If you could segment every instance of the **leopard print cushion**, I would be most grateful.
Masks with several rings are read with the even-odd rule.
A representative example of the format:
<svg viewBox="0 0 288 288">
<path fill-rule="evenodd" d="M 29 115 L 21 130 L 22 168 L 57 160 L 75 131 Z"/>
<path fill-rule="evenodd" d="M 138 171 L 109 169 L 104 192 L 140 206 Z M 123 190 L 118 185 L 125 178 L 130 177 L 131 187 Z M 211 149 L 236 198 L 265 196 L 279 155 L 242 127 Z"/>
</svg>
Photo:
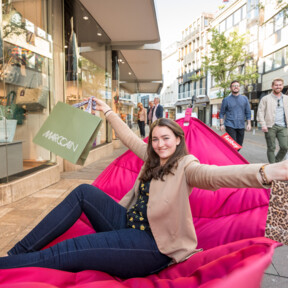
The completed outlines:
<svg viewBox="0 0 288 288">
<path fill-rule="evenodd" d="M 288 245 L 288 181 L 273 181 L 272 184 L 269 203 L 266 225 L 265 233 L 265 237 L 269 238 L 278 242 Z"/>
</svg>

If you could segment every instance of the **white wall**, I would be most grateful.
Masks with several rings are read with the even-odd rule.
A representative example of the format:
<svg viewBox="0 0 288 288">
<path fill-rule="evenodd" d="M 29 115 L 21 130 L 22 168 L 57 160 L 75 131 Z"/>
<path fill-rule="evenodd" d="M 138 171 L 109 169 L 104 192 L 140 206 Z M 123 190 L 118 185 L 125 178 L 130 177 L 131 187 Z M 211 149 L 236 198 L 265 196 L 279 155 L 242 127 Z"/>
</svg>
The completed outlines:
<svg viewBox="0 0 288 288">
<path fill-rule="evenodd" d="M 178 63 L 177 61 L 178 57 L 177 42 L 174 42 L 163 51 L 162 63 L 163 79 L 163 87 L 161 91 L 160 98 L 161 103 L 165 106 L 166 105 L 172 107 L 173 107 L 178 97 L 178 84 L 177 80 L 178 74 Z"/>
</svg>

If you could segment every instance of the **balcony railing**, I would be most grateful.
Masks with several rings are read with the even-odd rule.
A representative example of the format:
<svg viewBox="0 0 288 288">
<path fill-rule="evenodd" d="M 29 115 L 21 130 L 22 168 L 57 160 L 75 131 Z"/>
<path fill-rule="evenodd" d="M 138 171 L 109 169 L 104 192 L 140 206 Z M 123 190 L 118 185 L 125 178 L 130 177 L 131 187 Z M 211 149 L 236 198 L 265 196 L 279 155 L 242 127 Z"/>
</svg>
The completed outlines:
<svg viewBox="0 0 288 288">
<path fill-rule="evenodd" d="M 198 88 L 200 89 L 195 89 L 190 91 L 182 92 L 178 94 L 178 100 L 183 99 L 187 99 L 192 98 L 192 96 L 200 97 L 203 96 L 203 97 L 207 95 L 206 93 L 206 89 L 204 88 Z"/>
<path fill-rule="evenodd" d="M 204 88 L 200 88 L 195 90 L 195 95 L 196 97 L 200 97 L 203 96 L 203 97 L 207 95 L 206 93 L 206 89 Z"/>
<path fill-rule="evenodd" d="M 193 96 L 191 92 L 193 91 L 184 91 L 186 92 L 182 92 L 178 94 L 178 99 L 188 99 L 192 97 Z"/>
</svg>

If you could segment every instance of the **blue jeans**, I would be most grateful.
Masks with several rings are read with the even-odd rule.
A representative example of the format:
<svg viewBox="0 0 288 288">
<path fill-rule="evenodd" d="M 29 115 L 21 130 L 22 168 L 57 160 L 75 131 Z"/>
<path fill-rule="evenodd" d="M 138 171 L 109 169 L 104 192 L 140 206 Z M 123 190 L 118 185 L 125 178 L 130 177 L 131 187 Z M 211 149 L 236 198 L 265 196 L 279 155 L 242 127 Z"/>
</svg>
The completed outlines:
<svg viewBox="0 0 288 288">
<path fill-rule="evenodd" d="M 145 137 L 145 121 L 142 121 L 138 120 L 138 124 L 140 132 L 140 136 Z"/>
<path fill-rule="evenodd" d="M 232 140 L 236 141 L 241 147 L 243 144 L 244 137 L 245 131 L 244 127 L 243 129 L 235 129 L 231 127 L 227 126 L 225 128 L 226 132 L 234 139 Z"/>
<path fill-rule="evenodd" d="M 8 253 L 11 256 L 0 258 L 0 269 L 23 267 L 43 267 L 75 272 L 86 270 L 96 270 L 105 272 L 122 278 L 141 277 L 158 272 L 169 265 L 171 259 L 159 251 L 152 233 L 126 227 L 126 209 L 120 205 L 99 189 L 91 185 L 83 184 L 75 189 L 56 207 L 25 237 L 12 248 Z M 39 251 L 42 248 L 71 227 L 80 216 L 83 211 L 85 213 L 97 233 L 82 236 L 66 240 L 49 248 Z"/>
</svg>

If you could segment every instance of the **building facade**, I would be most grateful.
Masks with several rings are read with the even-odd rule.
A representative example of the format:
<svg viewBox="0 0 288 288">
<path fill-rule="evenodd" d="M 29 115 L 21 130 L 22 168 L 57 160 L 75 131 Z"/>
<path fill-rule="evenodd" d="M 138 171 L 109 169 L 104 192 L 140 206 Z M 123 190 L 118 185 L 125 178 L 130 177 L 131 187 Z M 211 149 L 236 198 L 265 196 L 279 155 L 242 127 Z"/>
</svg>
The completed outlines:
<svg viewBox="0 0 288 288">
<path fill-rule="evenodd" d="M 211 28 L 216 28 L 220 33 L 224 33 L 227 37 L 232 31 L 236 31 L 241 35 L 246 35 L 247 42 L 244 48 L 249 54 L 251 60 L 255 65 L 258 61 L 259 55 L 258 43 L 259 35 L 259 7 L 256 0 L 239 0 L 237 1 L 231 1 L 225 5 L 225 7 L 216 14 L 215 17 L 211 23 Z M 219 126 L 219 114 L 223 98 L 218 96 L 222 94 L 220 89 L 216 84 L 212 76 L 210 74 L 209 87 L 209 96 L 212 114 L 211 115 L 212 126 Z M 259 85 L 260 76 L 257 83 L 249 83 L 249 85 L 242 85 L 241 88 L 240 93 L 246 95 L 249 99 L 253 110 L 257 110 L 258 99 L 260 94 L 259 91 L 262 88 Z M 244 69 L 246 63 L 239 63 L 239 69 Z"/>
<path fill-rule="evenodd" d="M 209 99 L 207 95 L 207 81 L 202 72 L 202 60 L 205 55 L 207 47 L 207 30 L 213 18 L 213 14 L 206 14 L 204 13 L 199 17 L 188 27 L 182 32 L 182 38 L 178 46 L 178 50 L 179 56 L 178 60 L 179 64 L 178 73 L 178 100 L 175 104 L 176 108 L 176 118 L 183 117 L 186 108 L 193 103 L 194 110 L 198 116 L 198 118 L 209 125 Z"/>
<path fill-rule="evenodd" d="M 163 106 L 164 110 L 164 117 L 174 120 L 177 118 L 176 115 L 175 103 L 177 102 L 178 98 L 178 83 L 177 79 L 178 73 L 178 42 L 174 42 L 163 50 L 162 59 L 163 83 L 163 87 L 161 91 L 160 98 L 160 102 Z"/>
<path fill-rule="evenodd" d="M 261 12 L 260 35 L 261 54 L 259 58 L 259 72 L 261 76 L 262 90 L 261 97 L 271 92 L 271 85 L 274 78 L 283 78 L 285 87 L 283 92 L 287 94 L 288 84 L 288 33 L 288 1 L 261 1 Z"/>
<path fill-rule="evenodd" d="M 58 181 L 62 171 L 69 171 L 81 168 L 34 144 L 33 139 L 43 123 L 47 119 L 56 103 L 60 101 L 70 105 L 80 102 L 92 96 L 106 101 L 112 108 L 128 125 L 131 121 L 134 106 L 131 94 L 136 93 L 157 93 L 161 91 L 162 81 L 160 39 L 154 2 L 150 0 L 141 1 L 131 7 L 130 1 L 122 1 L 78 0 L 29 0 L 25 1 L 13 0 L 1 0 L 0 20 L 1 28 L 0 67 L 0 109 L 2 113 L 0 121 L 0 183 L 1 205 L 12 202 Z M 106 121 L 102 113 L 96 112 L 97 116 L 102 117 L 102 124 L 85 164 L 91 163 L 103 155 L 113 151 L 113 135 L 111 127 Z M 129 15 L 131 12 L 139 20 L 132 25 Z M 11 139 L 7 137 L 12 131 L 14 135 Z"/>
</svg>

